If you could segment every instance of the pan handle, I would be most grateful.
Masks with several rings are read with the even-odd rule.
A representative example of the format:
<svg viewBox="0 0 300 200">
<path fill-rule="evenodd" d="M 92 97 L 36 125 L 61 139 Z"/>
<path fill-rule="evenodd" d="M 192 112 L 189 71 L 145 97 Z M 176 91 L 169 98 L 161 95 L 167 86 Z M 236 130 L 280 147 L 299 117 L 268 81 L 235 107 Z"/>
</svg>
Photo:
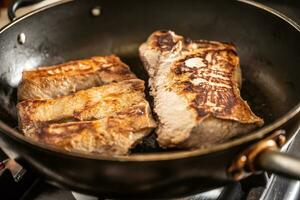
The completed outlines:
<svg viewBox="0 0 300 200">
<path fill-rule="evenodd" d="M 8 7 L 8 12 L 7 10 L 8 17 L 12 22 L 16 17 L 15 12 L 16 14 L 16 12 L 19 8 L 35 4 L 40 2 L 44 0 L 12 0 Z"/>
<path fill-rule="evenodd" d="M 278 151 L 266 150 L 259 155 L 256 160 L 256 164 L 257 168 L 263 170 L 287 177 L 292 179 L 296 179 L 300 180 L 300 158 L 295 157 Z"/>
<path fill-rule="evenodd" d="M 272 134 L 268 137 L 262 140 L 246 149 L 238 155 L 228 169 L 228 171 L 234 180 L 240 180 L 254 173 L 257 173 L 261 171 L 265 171 L 288 177 L 289 178 L 300 180 L 300 158 L 286 154 L 287 153 L 280 152 L 280 147 L 282 147 L 285 142 L 285 130 L 277 130 Z"/>
</svg>

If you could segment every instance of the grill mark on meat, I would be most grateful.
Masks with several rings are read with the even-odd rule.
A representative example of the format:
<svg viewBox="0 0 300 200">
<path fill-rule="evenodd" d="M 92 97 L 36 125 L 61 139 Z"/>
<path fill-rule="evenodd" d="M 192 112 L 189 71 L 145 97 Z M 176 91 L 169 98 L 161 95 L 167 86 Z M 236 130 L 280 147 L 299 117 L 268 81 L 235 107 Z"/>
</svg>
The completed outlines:
<svg viewBox="0 0 300 200">
<path fill-rule="evenodd" d="M 236 104 L 240 103 L 233 87 L 234 83 L 232 82 L 233 71 L 235 67 L 233 59 L 226 59 L 231 57 L 230 54 L 236 52 L 231 49 L 223 49 L 221 50 L 210 50 L 199 53 L 193 53 L 184 57 L 175 63 L 171 70 L 176 81 L 170 88 L 177 88 L 178 92 L 182 94 L 187 93 L 192 93 L 195 98 L 191 99 L 190 107 L 196 111 L 198 120 L 200 120 L 207 115 L 211 115 L 218 117 L 229 115 L 232 113 L 232 109 Z M 188 67 L 187 63 L 192 63 Z M 187 77 L 186 79 L 181 77 Z"/>
<path fill-rule="evenodd" d="M 63 124 L 56 124 L 50 125 L 41 129 L 40 128 L 40 133 L 38 135 L 38 140 L 41 142 L 48 144 L 54 144 L 57 146 L 62 146 L 66 149 L 71 146 L 70 141 L 70 139 L 77 135 L 79 135 L 82 131 L 86 129 L 91 130 L 95 130 L 96 127 L 94 127 L 93 121 L 86 121 L 82 122 L 71 122 Z"/>
<path fill-rule="evenodd" d="M 95 128 L 94 126 L 97 120 L 93 121 L 77 121 L 75 122 L 73 121 L 66 123 L 68 121 L 57 120 L 53 120 L 46 123 L 41 123 L 40 127 L 43 127 L 41 132 L 40 130 L 39 135 L 39 140 L 44 140 L 48 137 L 49 139 L 49 135 L 46 135 L 51 133 L 51 137 L 54 136 L 60 138 L 64 138 L 71 137 L 77 134 L 80 134 L 80 130 L 81 131 L 85 129 L 91 129 Z M 134 131 L 134 129 L 129 126 L 126 128 L 120 126 L 120 120 L 126 121 L 126 118 L 143 116 L 146 114 L 146 110 L 145 106 L 141 106 L 137 105 L 138 106 L 133 106 L 127 110 L 119 112 L 114 115 L 107 117 L 107 129 L 117 129 L 123 130 L 119 132 L 121 133 L 130 131 Z M 58 132 L 56 133 L 50 130 L 54 130 L 58 131 Z M 58 128 L 60 129 L 59 132 Z"/>
<path fill-rule="evenodd" d="M 92 119 L 108 114 L 103 112 L 110 112 L 113 110 L 119 110 L 129 106 L 131 104 L 133 105 L 140 102 L 144 102 L 143 92 L 144 90 L 144 82 L 138 79 L 133 79 L 131 80 L 126 80 L 119 83 L 112 83 L 112 84 L 99 87 L 91 88 L 87 90 L 74 93 L 68 96 L 55 99 L 39 100 L 40 99 L 32 100 L 28 100 L 18 103 L 17 106 L 19 113 L 20 128 L 23 129 L 31 128 L 30 124 L 36 124 L 32 128 L 44 127 L 41 123 L 46 121 L 50 123 L 58 122 L 63 119 L 82 120 Z M 54 110 L 55 106 L 62 106 L 60 102 L 68 102 L 68 98 L 70 102 L 67 106 L 68 111 L 64 111 L 65 114 Z M 55 111 L 51 115 L 47 117 L 47 108 L 50 112 Z M 101 105 L 110 107 L 101 108 Z M 79 106 L 78 102 L 81 102 Z"/>
<path fill-rule="evenodd" d="M 126 154 L 132 146 L 142 138 L 141 131 L 146 135 L 151 132 L 148 130 L 156 126 L 152 118 L 148 118 L 150 112 L 148 105 L 141 103 L 124 110 L 100 119 L 91 121 L 82 121 L 59 124 L 52 124 L 44 127 L 41 131 L 37 138 L 41 142 L 61 147 L 67 150 L 77 149 L 76 145 L 84 145 L 85 142 L 90 142 L 87 140 L 92 140 L 93 142 L 90 147 L 97 151 L 100 149 L 104 150 L 107 145 L 108 148 L 105 153 L 115 154 L 114 150 L 118 150 L 118 154 Z M 120 141 L 125 140 L 120 143 Z"/>
</svg>

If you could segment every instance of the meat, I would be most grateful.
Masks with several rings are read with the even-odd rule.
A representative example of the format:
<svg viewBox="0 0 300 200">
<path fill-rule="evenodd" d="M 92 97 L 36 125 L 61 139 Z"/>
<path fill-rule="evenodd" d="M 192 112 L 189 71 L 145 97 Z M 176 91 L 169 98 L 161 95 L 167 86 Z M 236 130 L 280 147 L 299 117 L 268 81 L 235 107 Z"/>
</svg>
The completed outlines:
<svg viewBox="0 0 300 200">
<path fill-rule="evenodd" d="M 159 123 L 156 131 L 159 144 L 163 147 L 198 148 L 222 142 L 232 137 L 240 134 L 244 134 L 263 124 L 263 120 L 255 115 L 251 110 L 247 102 L 242 99 L 240 95 L 241 81 L 241 74 L 238 57 L 234 45 L 225 43 L 201 40 L 197 40 L 193 41 L 178 35 L 171 31 L 156 31 L 139 48 L 140 56 L 149 75 L 149 84 L 151 88 L 151 94 L 154 98 L 154 110 L 157 114 Z"/>
<path fill-rule="evenodd" d="M 74 92 L 92 87 L 99 86 L 109 83 L 135 78 L 135 75 L 130 70 L 128 66 L 117 57 L 113 55 L 109 56 L 93 57 L 89 59 L 73 61 L 58 65 L 49 67 L 41 67 L 36 70 L 23 72 L 22 81 L 18 88 L 18 97 L 19 101 L 30 99 L 41 99 L 54 98 L 67 95 Z"/>
<path fill-rule="evenodd" d="M 107 116 L 98 120 L 89 121 L 71 122 L 56 124 L 52 124 L 43 128 L 41 134 L 38 135 L 38 141 L 48 144 L 57 146 L 70 151 L 77 151 L 89 153 L 96 153 L 110 155 L 125 155 L 129 153 L 129 150 L 142 140 L 147 135 L 148 135 L 155 126 L 155 124 L 151 116 L 151 111 L 148 104 L 145 101 L 114 114 L 110 114 Z"/>
<path fill-rule="evenodd" d="M 145 101 L 143 92 L 144 88 L 144 81 L 137 79 L 130 80 L 127 80 L 98 87 L 94 87 L 89 89 L 80 91 L 70 95 L 53 99 L 45 99 L 41 100 L 37 99 L 23 101 L 17 104 L 17 106 L 19 113 L 19 125 L 25 135 L 30 136 L 35 135 L 41 127 L 49 123 L 83 120 L 89 120 L 102 118 L 113 112 L 118 112 L 137 103 Z"/>
<path fill-rule="evenodd" d="M 137 79 L 132 79 L 109 84 L 80 91 L 70 95 L 53 99 L 31 99 L 23 101 L 17 104 L 19 119 L 19 126 L 25 135 L 39 141 L 56 145 L 61 146 L 69 150 L 80 150 L 90 152 L 107 152 L 109 154 L 114 152 L 122 154 L 130 150 L 125 148 L 130 148 L 150 132 L 155 126 L 148 103 L 145 99 L 144 94 L 144 81 Z M 110 150 L 106 150 L 111 145 L 117 145 Z M 121 141 L 116 140 L 121 139 Z"/>
</svg>

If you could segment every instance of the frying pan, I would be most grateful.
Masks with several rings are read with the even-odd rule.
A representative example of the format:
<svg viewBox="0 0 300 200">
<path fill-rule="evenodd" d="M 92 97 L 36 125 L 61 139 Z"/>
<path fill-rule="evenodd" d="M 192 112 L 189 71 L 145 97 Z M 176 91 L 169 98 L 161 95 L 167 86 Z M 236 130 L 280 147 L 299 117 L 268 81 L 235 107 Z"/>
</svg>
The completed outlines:
<svg viewBox="0 0 300 200">
<path fill-rule="evenodd" d="M 288 142 L 293 139 L 299 129 L 300 69 L 300 28 L 295 22 L 280 13 L 265 6 L 251 1 L 225 1 L 211 0 L 195 1 L 191 0 L 179 1 L 166 0 L 162 1 L 151 1 L 129 0 L 124 1 L 110 0 L 66 0 L 40 9 L 14 20 L 0 31 L 0 42 L 1 80 L 0 89 L 1 99 L 0 112 L 1 148 L 26 161 L 24 165 L 33 167 L 55 184 L 72 190 L 104 197 L 166 198 L 186 195 L 220 186 L 264 170 L 300 179 L 300 162 L 295 158 L 284 154 L 279 151 L 286 138 Z M 236 45 L 240 58 L 244 81 L 242 95 L 257 114 L 265 119 L 266 123 L 264 127 L 242 137 L 233 138 L 227 142 L 202 149 L 186 151 L 165 151 L 147 146 L 146 151 L 140 146 L 131 156 L 119 156 L 111 157 L 68 152 L 32 141 L 18 132 L 15 106 L 16 102 L 16 87 L 22 71 L 30 68 L 55 64 L 74 59 L 79 59 L 97 55 L 116 54 L 131 66 L 132 71 L 139 77 L 147 81 L 147 75 L 138 56 L 138 47 L 154 30 L 169 29 L 191 38 L 232 42 Z M 14 12 L 23 1 L 18 0 L 10 9 L 10 17 L 14 19 Z"/>
</svg>

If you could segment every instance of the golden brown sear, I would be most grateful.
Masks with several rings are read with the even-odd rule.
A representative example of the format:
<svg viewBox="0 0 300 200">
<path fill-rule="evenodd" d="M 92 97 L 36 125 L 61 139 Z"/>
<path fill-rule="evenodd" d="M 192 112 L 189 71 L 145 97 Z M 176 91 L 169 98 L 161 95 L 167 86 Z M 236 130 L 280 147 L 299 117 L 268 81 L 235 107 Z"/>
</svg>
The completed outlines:
<svg viewBox="0 0 300 200">
<path fill-rule="evenodd" d="M 16 104 L 19 112 L 19 125 L 24 134 L 31 137 L 37 133 L 41 127 L 45 126 L 45 124 L 68 121 L 90 120 L 102 118 L 112 113 L 119 112 L 141 102 L 147 102 L 144 98 L 144 81 L 136 79 L 122 81 L 117 83 L 113 83 L 80 91 L 70 95 L 53 99 L 33 100 L 26 100 Z"/>
<path fill-rule="evenodd" d="M 237 81 L 235 73 L 239 73 L 239 58 L 238 58 L 234 48 L 224 49 L 217 50 L 204 50 L 200 49 L 196 51 L 187 54 L 173 65 L 169 76 L 170 80 L 170 88 L 186 98 L 188 102 L 190 102 L 189 106 L 197 112 L 197 120 L 200 121 L 210 115 L 222 119 L 227 119 L 239 121 L 241 123 L 261 123 L 261 119 L 254 114 L 246 102 L 241 99 L 239 87 L 242 84 Z"/>
<path fill-rule="evenodd" d="M 21 84 L 18 89 L 18 97 L 21 102 L 17 104 L 19 122 L 19 126 L 24 135 L 40 142 L 58 147 L 70 151 L 78 151 L 88 153 L 95 153 L 109 155 L 127 155 L 132 148 L 155 128 L 156 124 L 152 117 L 150 108 L 148 103 L 145 99 L 144 90 L 144 81 L 136 78 L 127 65 L 122 62 L 117 56 L 113 56 L 94 57 L 83 60 L 73 61 L 55 66 L 39 68 L 33 71 L 23 72 L 23 79 Z"/>
<path fill-rule="evenodd" d="M 91 87 L 100 86 L 109 83 L 135 78 L 135 75 L 130 70 L 128 66 L 117 57 L 113 55 L 108 56 L 101 56 L 93 57 L 88 59 L 72 61 L 66 63 L 48 67 L 41 67 L 32 71 L 23 71 L 22 81 L 18 88 L 18 100 L 20 101 L 28 99 L 43 99 L 54 98 L 64 96 L 80 90 L 87 89 Z"/>
<path fill-rule="evenodd" d="M 44 127 L 39 135 L 38 133 L 37 140 L 41 142 L 59 147 L 69 151 L 77 151 L 89 153 L 96 153 L 110 155 L 124 155 L 128 153 L 130 149 L 143 139 L 146 135 L 150 133 L 153 128 L 155 128 L 155 123 L 151 116 L 151 111 L 146 101 L 125 109 L 116 113 L 112 113 L 105 117 L 97 120 L 89 121 L 69 122 L 65 123 L 53 124 Z"/>
</svg>

